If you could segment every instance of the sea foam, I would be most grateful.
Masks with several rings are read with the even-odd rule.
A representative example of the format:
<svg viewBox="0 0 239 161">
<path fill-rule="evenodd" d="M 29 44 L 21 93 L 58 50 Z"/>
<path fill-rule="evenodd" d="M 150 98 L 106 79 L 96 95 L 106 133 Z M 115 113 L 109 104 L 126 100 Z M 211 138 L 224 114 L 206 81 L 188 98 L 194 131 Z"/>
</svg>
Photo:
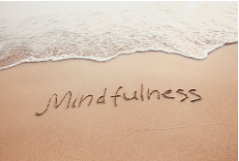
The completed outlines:
<svg viewBox="0 0 239 161">
<path fill-rule="evenodd" d="M 107 61 L 121 54 L 133 53 L 137 51 L 164 51 L 170 53 L 175 53 L 197 59 L 203 59 L 207 57 L 209 52 L 228 43 L 233 43 L 238 41 L 238 2 L 0 2 L 0 70 L 8 68 L 24 62 L 54 61 L 72 58 L 78 58 L 89 59 L 99 61 Z"/>
</svg>

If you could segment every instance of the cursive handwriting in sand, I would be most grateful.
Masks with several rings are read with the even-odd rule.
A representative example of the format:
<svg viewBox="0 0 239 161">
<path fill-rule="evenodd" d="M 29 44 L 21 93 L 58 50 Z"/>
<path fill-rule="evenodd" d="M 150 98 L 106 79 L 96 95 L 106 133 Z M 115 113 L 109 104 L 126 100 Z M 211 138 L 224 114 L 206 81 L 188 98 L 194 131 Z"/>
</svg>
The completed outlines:
<svg viewBox="0 0 239 161">
<path fill-rule="evenodd" d="M 68 91 L 58 104 L 58 101 L 57 94 L 53 94 L 50 98 L 46 108 L 43 112 L 40 113 L 36 112 L 35 116 L 40 116 L 46 113 L 50 105 L 53 96 L 55 96 L 55 100 L 54 107 L 57 108 L 59 107 L 68 95 L 69 95 L 68 103 L 67 104 L 67 110 L 70 106 L 72 97 L 72 92 L 70 91 Z M 138 96 L 137 95 L 137 91 L 134 91 L 132 98 L 131 96 L 130 98 L 126 92 L 125 91 L 122 95 L 117 93 L 123 88 L 123 86 L 119 86 L 114 95 L 113 95 L 109 97 L 113 98 L 114 106 L 116 107 L 118 106 L 117 102 L 117 98 L 122 97 L 127 101 L 135 99 L 135 100 L 139 100 Z M 168 99 L 173 99 L 176 97 L 168 96 L 171 92 L 172 94 L 172 90 L 170 89 L 161 94 L 160 92 L 156 89 L 151 91 L 150 90 L 148 87 L 147 94 L 147 99 L 150 100 L 152 95 L 152 94 L 156 93 L 157 95 L 157 100 L 158 98 L 159 100 L 161 95 L 165 98 Z M 73 100 L 72 107 L 73 108 L 77 107 L 79 108 L 81 106 L 82 102 L 86 100 L 86 98 L 89 102 L 88 105 L 89 107 L 92 102 L 94 97 L 92 94 L 84 96 L 84 95 L 81 96 L 78 104 L 76 104 L 77 101 L 79 97 Z M 104 94 L 97 99 L 96 103 L 99 104 L 101 103 L 104 104 L 106 103 L 105 98 L 107 90 L 107 88 L 104 89 Z M 197 99 L 191 100 L 191 102 L 194 102 L 202 99 L 203 98 L 199 95 L 195 93 L 196 89 L 190 89 L 188 92 L 198 97 Z M 187 94 L 186 93 L 185 94 L 183 89 L 179 89 L 175 92 L 177 93 L 186 96 L 179 102 L 182 102 L 189 98 Z M 144 95 L 143 90 L 144 92 L 144 88 L 143 84 L 141 84 L 141 88 L 140 97 L 141 101 L 144 101 Z"/>
</svg>

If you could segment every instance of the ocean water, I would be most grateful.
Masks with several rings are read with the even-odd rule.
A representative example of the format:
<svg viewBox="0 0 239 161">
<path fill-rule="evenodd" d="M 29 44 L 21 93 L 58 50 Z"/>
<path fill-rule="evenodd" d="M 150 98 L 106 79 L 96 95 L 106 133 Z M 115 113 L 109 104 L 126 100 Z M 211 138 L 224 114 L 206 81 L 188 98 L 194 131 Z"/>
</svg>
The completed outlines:
<svg viewBox="0 0 239 161">
<path fill-rule="evenodd" d="M 133 53 L 137 51 L 164 51 L 168 53 L 175 53 L 197 59 L 203 59 L 207 57 L 209 52 L 228 43 L 238 42 L 238 2 L 0 2 L 0 70 L 9 68 L 18 64 L 26 62 L 53 61 L 72 58 L 77 58 L 90 59 L 98 61 L 107 61 L 121 54 Z"/>
</svg>

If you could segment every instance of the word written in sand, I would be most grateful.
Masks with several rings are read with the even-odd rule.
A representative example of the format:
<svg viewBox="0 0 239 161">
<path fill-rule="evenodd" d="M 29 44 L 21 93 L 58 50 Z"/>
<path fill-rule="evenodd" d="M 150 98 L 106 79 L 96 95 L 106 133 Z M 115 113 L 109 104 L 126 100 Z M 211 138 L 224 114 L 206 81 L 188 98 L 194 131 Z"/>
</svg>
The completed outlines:
<svg viewBox="0 0 239 161">
<path fill-rule="evenodd" d="M 68 99 L 67 109 L 69 108 L 71 103 L 72 93 L 71 91 L 68 91 L 58 105 L 57 101 L 58 102 L 57 98 L 57 94 L 53 94 L 49 100 L 47 107 L 44 111 L 40 113 L 36 112 L 36 116 L 40 116 L 47 112 L 48 109 L 52 99 L 54 95 L 55 97 L 55 102 L 54 107 L 57 108 L 60 106 L 68 94 L 69 96 L 69 101 Z M 123 97 L 125 101 L 126 100 L 134 100 L 132 99 L 138 100 L 137 93 L 137 91 L 134 91 L 133 97 L 130 98 L 126 96 L 126 94 L 124 91 L 123 95 L 118 94 L 119 90 L 123 88 L 123 86 L 120 86 L 116 91 L 116 92 L 114 95 L 110 96 L 113 100 L 115 107 L 119 106 L 118 105 L 117 102 L 117 98 L 119 97 Z M 157 94 L 157 99 L 161 99 L 160 98 L 161 95 L 165 98 L 170 99 L 174 99 L 175 97 L 168 96 L 168 94 L 172 93 L 172 90 L 170 89 L 161 94 L 161 93 L 157 90 L 152 90 L 151 92 L 149 88 L 148 87 L 147 94 L 147 99 L 150 100 L 152 94 L 155 93 Z M 85 99 L 90 98 L 90 100 L 88 104 L 89 107 L 94 97 L 91 94 L 84 97 L 84 95 L 82 95 L 78 104 L 78 107 L 80 107 L 82 103 Z M 105 98 L 107 90 L 105 87 L 104 94 L 98 98 L 96 103 L 98 104 L 101 103 L 105 104 L 106 103 Z M 194 102 L 202 99 L 201 96 L 193 92 L 197 90 L 195 89 L 190 89 L 188 92 L 198 97 L 197 99 L 191 100 L 191 102 Z M 179 89 L 175 92 L 177 93 L 186 96 L 179 102 L 182 102 L 189 98 L 187 94 L 185 94 L 183 89 Z M 141 101 L 144 101 L 143 89 L 143 84 L 141 84 L 141 90 L 140 97 Z M 76 103 L 78 99 L 77 97 L 73 102 L 72 104 L 72 108 L 74 108 L 76 107 Z"/>
</svg>

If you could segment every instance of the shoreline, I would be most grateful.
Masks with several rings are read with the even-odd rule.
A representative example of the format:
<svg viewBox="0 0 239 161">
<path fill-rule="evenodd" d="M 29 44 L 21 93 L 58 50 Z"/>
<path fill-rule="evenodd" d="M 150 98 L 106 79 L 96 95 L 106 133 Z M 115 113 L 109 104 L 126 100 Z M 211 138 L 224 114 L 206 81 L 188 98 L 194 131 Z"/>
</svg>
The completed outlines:
<svg viewBox="0 0 239 161">
<path fill-rule="evenodd" d="M 1 127 L 0 152 L 2 160 L 67 160 L 71 161 L 80 160 L 143 160 L 181 160 L 188 161 L 193 160 L 197 161 L 222 160 L 229 161 L 238 159 L 238 124 L 238 44 L 223 47 L 215 51 L 206 59 L 200 61 L 170 54 L 151 52 L 136 54 L 132 54 L 120 56 L 107 62 L 98 62 L 79 59 L 74 59 L 52 62 L 25 63 L 13 68 L 0 71 L 0 106 L 1 110 L 0 117 Z M 45 110 L 51 97 L 57 92 L 58 100 L 57 105 L 62 104 L 56 109 L 54 95 L 46 113 L 39 117 L 35 116 L 36 112 L 40 113 Z M 93 95 L 94 99 L 88 108 L 89 98 L 82 102 L 81 107 L 72 107 L 73 103 L 78 106 L 83 95 L 88 95 Z M 201 100 L 194 102 L 189 102 L 199 97 L 188 92 L 191 89 L 196 89 L 195 93 L 201 96 Z M 70 94 L 66 95 L 67 90 L 72 92 L 71 103 L 67 109 Z M 153 93 L 150 100 L 148 97 L 154 89 L 159 91 Z M 176 97 L 173 99 L 165 98 L 162 94 L 166 92 L 167 97 Z M 136 90 L 138 99 L 126 100 L 135 96 Z M 115 106 L 114 97 L 120 95 L 117 99 L 117 107 Z M 124 88 L 116 92 L 120 85 Z M 160 100 L 156 97 L 160 91 Z M 182 101 L 185 97 L 184 93 L 189 97 Z M 142 92 L 144 96 L 142 102 Z M 65 100 L 61 101 L 65 95 Z M 97 101 L 102 102 L 97 105 Z M 170 88 L 172 92 L 168 93 Z"/>
<path fill-rule="evenodd" d="M 53 57 L 48 58 L 45 60 L 39 60 L 35 62 L 29 61 L 28 59 L 24 59 L 14 64 L 9 65 L 0 69 L 0 71 L 9 69 L 22 64 L 27 63 L 32 63 L 49 62 L 55 62 L 67 60 L 72 60 L 76 59 L 85 60 L 89 60 L 95 62 L 105 62 L 110 61 L 120 56 L 125 55 L 129 55 L 143 53 L 153 52 L 157 53 L 172 54 L 182 56 L 182 57 L 197 60 L 203 60 L 208 58 L 209 54 L 214 52 L 220 49 L 221 48 L 232 45 L 238 44 L 238 40 L 237 40 L 230 42 L 226 42 L 220 45 L 218 45 L 214 48 L 211 49 L 207 51 L 204 52 L 208 54 L 203 54 L 207 56 L 203 56 L 205 57 L 201 59 L 189 56 L 174 52 L 170 51 L 162 50 L 163 49 L 155 50 L 151 50 L 151 49 L 143 51 L 137 50 L 131 51 L 133 52 L 125 53 L 121 53 L 108 58 L 102 58 L 102 60 L 99 60 L 93 59 L 90 57 L 86 57 L 78 56 L 70 58 L 60 58 L 56 59 Z M 34 57 L 33 59 L 35 59 Z"/>
</svg>

